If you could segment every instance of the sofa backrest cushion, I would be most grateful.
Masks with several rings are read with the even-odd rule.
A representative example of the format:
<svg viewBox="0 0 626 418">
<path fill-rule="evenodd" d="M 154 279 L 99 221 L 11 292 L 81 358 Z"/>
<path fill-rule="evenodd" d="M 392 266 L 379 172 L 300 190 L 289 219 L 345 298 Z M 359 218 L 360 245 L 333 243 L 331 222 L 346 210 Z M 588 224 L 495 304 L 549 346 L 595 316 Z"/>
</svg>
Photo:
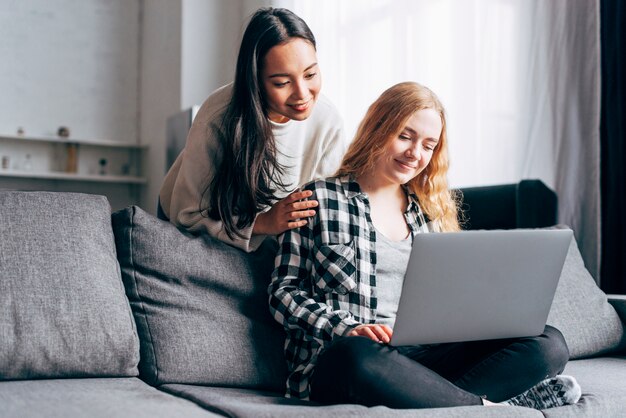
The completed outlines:
<svg viewBox="0 0 626 418">
<path fill-rule="evenodd" d="M 271 317 L 268 307 L 267 289 L 277 247 L 276 243 L 268 240 L 254 253 L 248 254 L 206 236 L 192 236 L 136 207 L 129 207 L 113 214 L 113 225 L 124 284 L 135 316 L 141 343 L 140 376 L 150 384 L 180 383 L 268 389 L 284 391 L 286 368 L 283 352 L 284 334 L 281 326 Z"/>
<path fill-rule="evenodd" d="M 131 310 L 123 289 L 110 220 L 111 209 L 106 197 L 72 193 L 2 191 L 0 198 L 0 380 L 43 378 L 137 376 L 139 356 L 139 345 Z"/>
<path fill-rule="evenodd" d="M 624 327 L 613 306 L 609 304 L 605 293 L 599 288 L 591 275 L 586 268 L 574 237 L 570 245 L 547 322 L 560 330 L 563 334 L 568 344 L 571 359 L 583 358 L 608 353 L 619 348 L 624 337 Z M 566 226 L 557 226 L 558 229 Z"/>
</svg>

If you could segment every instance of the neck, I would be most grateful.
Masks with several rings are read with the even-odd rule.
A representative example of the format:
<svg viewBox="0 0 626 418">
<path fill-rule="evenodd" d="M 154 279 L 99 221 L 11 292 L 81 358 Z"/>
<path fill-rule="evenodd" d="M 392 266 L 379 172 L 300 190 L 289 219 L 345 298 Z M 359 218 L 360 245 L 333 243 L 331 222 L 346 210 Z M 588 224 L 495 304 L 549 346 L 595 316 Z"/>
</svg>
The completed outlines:
<svg viewBox="0 0 626 418">
<path fill-rule="evenodd" d="M 269 113 L 268 111 L 268 119 L 275 123 L 279 124 L 283 124 L 287 123 L 290 119 L 284 116 L 270 111 Z"/>
<path fill-rule="evenodd" d="M 374 227 L 385 236 L 394 241 L 404 240 L 409 235 L 409 229 L 404 214 L 408 203 L 406 194 L 401 185 L 397 183 L 382 182 L 369 176 L 359 176 L 356 180 L 359 184 L 363 192 L 367 193 L 369 202 L 371 221 Z"/>
<path fill-rule="evenodd" d="M 398 199 L 398 198 L 403 201 L 407 198 L 401 185 L 396 183 L 391 183 L 385 182 L 380 179 L 370 175 L 365 174 L 356 178 L 356 180 L 363 192 L 367 193 L 371 200 L 372 198 L 379 199 Z"/>
</svg>

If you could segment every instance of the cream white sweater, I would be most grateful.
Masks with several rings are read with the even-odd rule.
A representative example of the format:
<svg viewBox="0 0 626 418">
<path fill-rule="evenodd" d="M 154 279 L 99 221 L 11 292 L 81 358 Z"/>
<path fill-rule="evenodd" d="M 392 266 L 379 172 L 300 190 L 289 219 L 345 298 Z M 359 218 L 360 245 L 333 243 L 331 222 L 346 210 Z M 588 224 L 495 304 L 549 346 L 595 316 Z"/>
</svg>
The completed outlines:
<svg viewBox="0 0 626 418">
<path fill-rule="evenodd" d="M 247 252 L 256 250 L 266 236 L 252 236 L 253 225 L 240 230 L 244 238 L 229 238 L 224 229 L 221 221 L 201 216 L 200 207 L 203 192 L 215 175 L 220 175 L 215 171 L 221 158 L 218 140 L 216 134 L 220 119 L 232 95 L 232 85 L 227 85 L 217 90 L 207 98 L 195 118 L 187 138 L 185 147 L 172 166 L 165 178 L 159 195 L 162 208 L 173 224 L 195 233 L 206 233 Z M 348 145 L 343 130 L 343 123 L 336 109 L 329 100 L 320 94 L 311 116 L 304 121 L 291 120 L 283 124 L 271 123 L 276 140 L 279 163 L 287 168 L 282 182 L 290 185 L 293 190 L 310 180 L 330 176 L 337 170 Z"/>
</svg>

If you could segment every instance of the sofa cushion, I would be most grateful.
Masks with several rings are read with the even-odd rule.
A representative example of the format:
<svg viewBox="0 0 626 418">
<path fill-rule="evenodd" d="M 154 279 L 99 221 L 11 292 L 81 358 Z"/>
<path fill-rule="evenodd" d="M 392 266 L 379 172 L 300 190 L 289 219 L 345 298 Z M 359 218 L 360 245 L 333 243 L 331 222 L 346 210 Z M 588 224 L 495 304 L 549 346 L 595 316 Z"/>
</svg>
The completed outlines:
<svg viewBox="0 0 626 418">
<path fill-rule="evenodd" d="M 461 418 L 465 417 L 480 418 L 519 418 L 528 417 L 543 418 L 543 414 L 537 410 L 520 407 L 494 407 L 470 406 L 445 408 L 407 409 L 392 409 L 382 406 L 370 407 L 354 404 L 322 405 L 301 400 L 284 398 L 281 394 L 264 391 L 244 389 L 212 387 L 174 384 L 160 386 L 160 389 L 177 396 L 188 399 L 208 409 L 230 417 L 255 418 L 261 417 L 282 418 L 298 417 L 302 418 L 337 417 L 370 417 L 374 418 L 397 417 L 434 418 Z"/>
<path fill-rule="evenodd" d="M 175 417 L 190 418 L 214 417 L 219 416 L 203 409 L 194 403 L 160 391 L 137 378 L 128 377 L 124 378 L 58 379 L 0 382 L 0 404 L 2 408 L 0 416 L 5 417 L 36 418 L 108 418 L 112 417 L 155 418 L 170 418 Z"/>
<path fill-rule="evenodd" d="M 547 322 L 560 330 L 563 334 L 569 346 L 571 359 L 587 357 L 610 352 L 620 347 L 620 343 L 624 337 L 624 327 L 615 310 L 608 302 L 606 294 L 599 288 L 586 268 L 576 242 L 572 239 L 557 288 L 555 296 L 548 318 Z"/>
<path fill-rule="evenodd" d="M 136 376 L 139 357 L 139 345 L 129 304 L 125 296 L 118 265 L 110 219 L 110 207 L 106 197 L 73 193 L 29 192 L 2 191 L 0 195 L 0 317 L 0 380 L 42 378 L 96 376 Z"/>
<path fill-rule="evenodd" d="M 582 397 L 577 404 L 542 411 L 547 418 L 571 418 L 586 417 L 591 418 L 626 417 L 626 411 L 626 372 L 626 357 L 603 357 L 598 358 L 579 360 L 569 362 L 565 369 L 564 373 L 574 376 L 580 384 L 582 391 Z"/>
<path fill-rule="evenodd" d="M 248 254 L 206 236 L 192 236 L 136 207 L 130 207 L 112 214 L 119 259 L 127 292 L 136 320 L 141 342 L 141 359 L 139 367 L 141 376 L 152 384 L 181 383 L 274 389 L 283 391 L 286 377 L 286 366 L 283 354 L 284 333 L 281 326 L 269 314 L 267 290 L 276 251 L 276 243 L 268 240 L 254 253 Z"/>
</svg>

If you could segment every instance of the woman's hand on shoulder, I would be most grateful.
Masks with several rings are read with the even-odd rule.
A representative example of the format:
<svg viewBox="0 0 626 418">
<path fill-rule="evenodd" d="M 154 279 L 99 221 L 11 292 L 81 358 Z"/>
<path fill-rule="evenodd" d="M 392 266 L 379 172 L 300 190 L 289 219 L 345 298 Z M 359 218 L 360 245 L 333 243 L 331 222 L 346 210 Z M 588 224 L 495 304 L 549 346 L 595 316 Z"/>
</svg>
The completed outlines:
<svg viewBox="0 0 626 418">
<path fill-rule="evenodd" d="M 310 209 L 318 206 L 317 200 L 302 200 L 309 198 L 313 193 L 308 190 L 303 191 L 296 191 L 276 203 L 266 212 L 260 213 L 257 217 L 252 231 L 253 235 L 278 235 L 290 229 L 294 229 L 306 225 L 308 221 L 304 219 L 315 215 L 315 211 Z"/>
<path fill-rule="evenodd" d="M 346 336 L 363 336 L 371 339 L 376 342 L 389 343 L 391 339 L 393 331 L 390 327 L 386 325 L 372 324 L 364 324 L 358 326 L 349 332 Z"/>
</svg>

